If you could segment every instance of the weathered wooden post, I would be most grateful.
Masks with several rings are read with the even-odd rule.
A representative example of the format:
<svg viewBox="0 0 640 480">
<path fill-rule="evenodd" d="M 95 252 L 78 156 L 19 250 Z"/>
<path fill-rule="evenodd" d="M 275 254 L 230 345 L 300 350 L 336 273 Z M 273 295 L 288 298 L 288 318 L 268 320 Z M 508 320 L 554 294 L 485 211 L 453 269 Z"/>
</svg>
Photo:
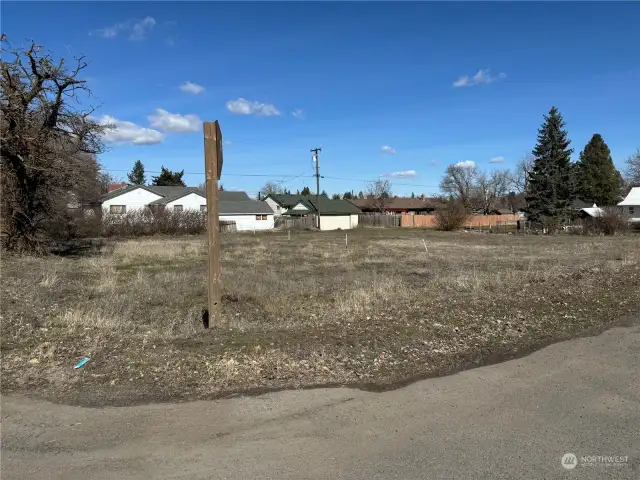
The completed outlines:
<svg viewBox="0 0 640 480">
<path fill-rule="evenodd" d="M 206 184 L 207 218 L 208 246 L 208 306 L 209 326 L 220 326 L 222 322 L 221 309 L 220 237 L 218 201 L 218 180 L 220 179 L 223 162 L 222 137 L 219 121 L 213 122 L 204 122 L 204 140 Z"/>
</svg>

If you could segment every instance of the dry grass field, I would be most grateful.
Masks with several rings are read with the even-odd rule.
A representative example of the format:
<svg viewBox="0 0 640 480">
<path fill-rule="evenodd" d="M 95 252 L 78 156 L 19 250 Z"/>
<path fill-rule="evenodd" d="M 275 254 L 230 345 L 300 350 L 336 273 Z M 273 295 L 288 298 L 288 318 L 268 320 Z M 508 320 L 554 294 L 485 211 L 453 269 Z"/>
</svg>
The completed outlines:
<svg viewBox="0 0 640 480">
<path fill-rule="evenodd" d="M 640 236 L 604 237 L 499 235 L 437 232 L 414 229 L 350 230 L 347 249 L 344 232 L 296 232 L 288 241 L 286 232 L 225 235 L 223 242 L 223 328 L 204 330 L 200 313 L 206 306 L 206 249 L 204 237 L 156 238 L 108 243 L 98 254 L 75 257 L 20 258 L 5 256 L 2 260 L 2 390 L 38 396 L 57 401 L 92 405 L 216 397 L 227 394 L 320 385 L 350 385 L 380 389 L 415 378 L 444 373 L 525 352 L 550 342 L 607 327 L 640 309 Z M 73 365 L 85 355 L 91 358 L 83 368 L 74 371 Z"/>
</svg>

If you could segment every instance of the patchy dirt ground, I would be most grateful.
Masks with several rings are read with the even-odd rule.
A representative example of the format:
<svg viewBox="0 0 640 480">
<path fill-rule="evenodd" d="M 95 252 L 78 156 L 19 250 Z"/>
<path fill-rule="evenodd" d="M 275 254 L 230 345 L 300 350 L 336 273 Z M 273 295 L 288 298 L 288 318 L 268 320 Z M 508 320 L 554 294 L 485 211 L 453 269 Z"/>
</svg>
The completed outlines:
<svg viewBox="0 0 640 480">
<path fill-rule="evenodd" d="M 206 247 L 202 237 L 160 238 L 109 243 L 99 254 L 70 258 L 2 258 L 2 390 L 73 404 L 98 405 L 215 397 L 274 389 L 346 384 L 379 390 L 415 379 L 522 354 L 550 342 L 607 328 L 640 308 L 640 237 L 523 236 L 435 232 L 415 229 L 364 229 L 349 232 L 349 249 L 345 248 L 344 232 L 300 233 L 273 232 L 261 234 L 231 234 L 223 238 L 223 327 L 204 331 L 200 314 L 206 306 Z M 91 358 L 83 368 L 74 371 L 73 365 L 85 355 Z"/>
</svg>

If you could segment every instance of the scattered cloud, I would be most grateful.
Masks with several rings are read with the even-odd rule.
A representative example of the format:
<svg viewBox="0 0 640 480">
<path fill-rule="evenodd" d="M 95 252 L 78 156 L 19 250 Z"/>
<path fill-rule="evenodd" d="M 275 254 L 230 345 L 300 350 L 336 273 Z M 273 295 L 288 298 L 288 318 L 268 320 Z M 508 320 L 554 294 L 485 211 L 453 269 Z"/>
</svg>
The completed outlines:
<svg viewBox="0 0 640 480">
<path fill-rule="evenodd" d="M 292 113 L 292 116 L 301 120 L 305 118 L 306 116 L 303 110 L 299 109 L 294 109 Z"/>
<path fill-rule="evenodd" d="M 468 161 L 462 161 L 455 164 L 456 167 L 468 168 L 472 168 L 476 166 L 475 162 L 470 160 L 466 160 Z"/>
<path fill-rule="evenodd" d="M 184 115 L 171 113 L 163 109 L 157 108 L 154 114 L 147 116 L 151 126 L 160 130 L 167 132 L 179 133 L 194 132 L 200 131 L 202 128 L 202 122 L 198 116 L 190 114 Z"/>
<path fill-rule="evenodd" d="M 186 82 L 185 82 L 180 85 L 180 89 L 184 92 L 192 94 L 197 95 L 203 92 L 204 92 L 205 88 L 203 86 L 188 81 Z"/>
<path fill-rule="evenodd" d="M 414 170 L 407 170 L 405 171 L 400 171 L 391 173 L 390 176 L 398 178 L 411 178 L 417 176 L 417 172 Z"/>
<path fill-rule="evenodd" d="M 147 33 L 151 31 L 156 24 L 155 18 L 151 17 L 145 17 L 143 20 L 135 22 L 131 28 L 131 33 L 128 39 L 136 41 L 144 39 L 146 37 Z"/>
<path fill-rule="evenodd" d="M 223 140 L 223 145 L 226 146 L 230 145 L 234 142 L 227 140 Z"/>
<path fill-rule="evenodd" d="M 127 35 L 129 40 L 134 41 L 139 41 L 145 39 L 147 35 L 156 25 L 156 20 L 152 17 L 148 16 L 140 20 L 129 20 L 122 22 L 100 29 L 89 32 L 90 35 L 96 35 L 106 39 L 112 39 L 122 34 Z"/>
<path fill-rule="evenodd" d="M 236 100 L 231 100 L 226 103 L 226 108 L 231 112 L 238 115 L 274 116 L 281 115 L 281 112 L 273 105 L 255 101 L 250 101 L 243 98 L 239 98 Z"/>
<path fill-rule="evenodd" d="M 494 157 L 489 160 L 489 163 L 503 163 L 505 160 L 505 158 L 501 156 L 497 156 L 499 157 Z"/>
<path fill-rule="evenodd" d="M 430 166 L 434 166 L 439 164 L 438 160 L 433 159 L 428 162 L 428 163 Z"/>
<path fill-rule="evenodd" d="M 120 120 L 112 116 L 104 115 L 98 121 L 98 123 L 112 127 L 106 131 L 103 137 L 104 143 L 117 144 L 123 144 L 130 143 L 134 145 L 152 145 L 161 143 L 165 136 L 160 132 L 156 130 L 140 126 L 132 122 Z"/>
<path fill-rule="evenodd" d="M 465 75 L 461 76 L 458 80 L 453 83 L 453 87 L 469 87 L 481 84 L 487 84 L 492 83 L 505 78 L 507 74 L 501 73 L 496 76 L 492 76 L 489 69 L 480 69 L 476 74 L 471 77 Z"/>
<path fill-rule="evenodd" d="M 381 147 L 381 152 L 391 154 L 396 154 L 397 152 L 395 149 L 387 145 Z"/>
<path fill-rule="evenodd" d="M 176 41 L 173 37 L 169 37 L 165 39 L 165 44 L 168 46 L 172 47 L 176 45 Z"/>
</svg>

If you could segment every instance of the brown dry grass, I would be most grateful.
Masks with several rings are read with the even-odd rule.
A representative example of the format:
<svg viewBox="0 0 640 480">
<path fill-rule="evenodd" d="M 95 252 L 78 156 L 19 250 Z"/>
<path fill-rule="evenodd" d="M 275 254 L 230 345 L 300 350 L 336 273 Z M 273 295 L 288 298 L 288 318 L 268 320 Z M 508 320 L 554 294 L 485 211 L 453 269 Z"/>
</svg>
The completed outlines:
<svg viewBox="0 0 640 480">
<path fill-rule="evenodd" d="M 87 403 L 123 403 L 156 399 L 205 397 L 264 388 L 297 387 L 321 384 L 389 384 L 413 377 L 449 371 L 468 361 L 481 361 L 610 324 L 628 313 L 640 311 L 640 237 L 556 237 L 447 233 L 419 230 L 385 229 L 349 231 L 349 249 L 345 248 L 344 233 L 295 233 L 287 240 L 287 233 L 231 234 L 224 237 L 222 257 L 224 328 L 204 331 L 200 312 L 206 305 L 206 247 L 202 237 L 156 238 L 108 244 L 101 255 L 73 258 L 3 258 L 2 339 L 3 390 L 27 392 L 63 401 Z M 72 365 L 86 354 L 92 358 L 82 370 L 73 370 Z"/>
</svg>

